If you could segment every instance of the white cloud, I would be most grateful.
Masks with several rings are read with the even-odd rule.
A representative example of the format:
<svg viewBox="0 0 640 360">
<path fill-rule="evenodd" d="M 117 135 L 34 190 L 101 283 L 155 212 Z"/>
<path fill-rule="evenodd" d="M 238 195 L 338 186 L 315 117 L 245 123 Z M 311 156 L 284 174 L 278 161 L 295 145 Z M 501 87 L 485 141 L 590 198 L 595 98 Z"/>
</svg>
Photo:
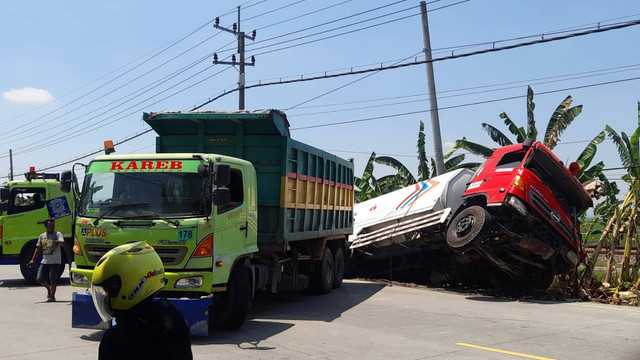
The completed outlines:
<svg viewBox="0 0 640 360">
<path fill-rule="evenodd" d="M 452 148 L 455 144 L 455 142 L 446 141 L 444 144 L 444 148 L 448 149 Z"/>
<path fill-rule="evenodd" d="M 21 89 L 12 89 L 9 91 L 3 92 L 3 97 L 7 100 L 12 102 L 23 103 L 46 103 L 55 99 L 52 94 L 46 90 L 42 89 L 38 89 L 31 87 L 25 87 Z"/>
</svg>

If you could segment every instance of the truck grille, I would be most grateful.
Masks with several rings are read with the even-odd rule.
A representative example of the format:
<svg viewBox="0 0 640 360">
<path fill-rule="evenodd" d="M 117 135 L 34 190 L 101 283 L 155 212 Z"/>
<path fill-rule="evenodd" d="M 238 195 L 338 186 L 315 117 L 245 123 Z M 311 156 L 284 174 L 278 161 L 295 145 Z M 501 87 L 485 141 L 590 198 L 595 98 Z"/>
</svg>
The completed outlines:
<svg viewBox="0 0 640 360">
<path fill-rule="evenodd" d="M 553 218 L 551 213 L 552 209 L 548 206 L 544 200 L 537 195 L 534 191 L 530 190 L 528 195 L 531 202 L 548 220 Z M 565 237 L 569 238 L 573 243 L 575 237 L 565 223 L 562 220 L 556 223 L 555 223 L 557 227 L 561 230 Z"/>
<path fill-rule="evenodd" d="M 169 246 L 160 247 L 153 247 L 160 257 L 164 265 L 177 265 L 181 263 L 185 257 L 188 251 L 188 248 L 183 246 L 177 246 L 173 247 Z M 115 247 L 116 246 L 100 245 L 85 245 L 84 249 L 90 262 L 97 263 L 102 256 Z"/>
</svg>

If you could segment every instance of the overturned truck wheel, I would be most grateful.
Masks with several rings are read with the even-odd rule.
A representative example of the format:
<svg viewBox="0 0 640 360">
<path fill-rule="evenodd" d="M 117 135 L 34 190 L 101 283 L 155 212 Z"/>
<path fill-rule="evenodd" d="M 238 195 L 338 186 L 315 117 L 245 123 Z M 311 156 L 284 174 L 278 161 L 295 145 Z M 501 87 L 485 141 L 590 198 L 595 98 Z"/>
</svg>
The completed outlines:
<svg viewBox="0 0 640 360">
<path fill-rule="evenodd" d="M 480 206 L 474 205 L 466 208 L 456 215 L 447 228 L 446 239 L 448 245 L 454 250 L 460 252 L 471 250 L 482 241 L 489 231 L 491 222 L 490 214 Z"/>
</svg>

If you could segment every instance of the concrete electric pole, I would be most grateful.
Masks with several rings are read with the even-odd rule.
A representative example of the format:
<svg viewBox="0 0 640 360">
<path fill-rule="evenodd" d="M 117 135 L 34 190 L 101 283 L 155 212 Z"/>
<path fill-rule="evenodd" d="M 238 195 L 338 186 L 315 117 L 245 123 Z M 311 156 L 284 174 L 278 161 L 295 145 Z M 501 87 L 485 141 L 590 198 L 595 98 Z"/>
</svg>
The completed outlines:
<svg viewBox="0 0 640 360">
<path fill-rule="evenodd" d="M 430 111 L 432 127 L 437 176 L 444 173 L 444 162 L 442 148 L 442 144 L 439 121 L 438 109 L 435 84 L 433 68 L 429 31 L 427 16 L 426 4 L 425 1 L 421 1 L 420 6 L 422 21 L 423 32 L 424 50 L 426 62 L 426 67 L 428 82 L 428 93 L 430 101 Z"/>
<path fill-rule="evenodd" d="M 230 29 L 219 26 L 219 19 L 217 16 L 214 23 L 214 28 L 234 34 L 238 39 L 238 46 L 239 62 L 236 62 L 235 53 L 232 57 L 232 61 L 218 61 L 218 56 L 214 52 L 214 64 L 225 64 L 234 66 L 239 64 L 238 91 L 239 89 L 239 110 L 244 110 L 245 106 L 245 99 L 244 95 L 245 83 L 245 66 L 255 66 L 255 57 L 252 55 L 250 63 L 245 63 L 245 39 L 255 40 L 256 30 L 253 30 L 251 36 L 247 35 L 243 32 L 240 31 L 240 6 L 238 6 L 238 21 L 232 25 L 232 29 Z"/>
</svg>

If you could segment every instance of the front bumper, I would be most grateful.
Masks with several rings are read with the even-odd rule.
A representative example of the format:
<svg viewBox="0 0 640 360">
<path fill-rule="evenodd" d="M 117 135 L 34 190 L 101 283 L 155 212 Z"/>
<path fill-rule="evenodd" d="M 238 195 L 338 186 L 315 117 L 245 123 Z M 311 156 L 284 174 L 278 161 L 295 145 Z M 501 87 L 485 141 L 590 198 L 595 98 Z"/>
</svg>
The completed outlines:
<svg viewBox="0 0 640 360">
<path fill-rule="evenodd" d="M 181 292 L 200 293 L 204 295 L 211 293 L 212 289 L 213 276 L 212 272 L 206 271 L 181 271 L 179 272 L 165 271 L 165 279 L 168 281 L 162 292 Z M 70 271 L 71 286 L 78 287 L 88 288 L 92 279 L 93 269 L 86 269 L 74 267 Z"/>
</svg>

